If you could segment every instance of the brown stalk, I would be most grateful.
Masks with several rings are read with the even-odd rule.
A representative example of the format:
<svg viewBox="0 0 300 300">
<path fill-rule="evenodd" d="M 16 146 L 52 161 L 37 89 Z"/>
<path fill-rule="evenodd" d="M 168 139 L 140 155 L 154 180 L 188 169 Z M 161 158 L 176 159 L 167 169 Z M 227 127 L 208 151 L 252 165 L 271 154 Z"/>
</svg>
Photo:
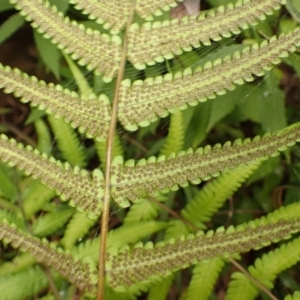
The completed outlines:
<svg viewBox="0 0 300 300">
<path fill-rule="evenodd" d="M 104 185 L 103 208 L 102 218 L 100 222 L 101 227 L 100 248 L 99 253 L 98 276 L 98 281 L 97 300 L 104 300 L 105 278 L 105 268 L 106 246 L 106 242 L 107 238 L 109 217 L 110 201 L 110 194 L 111 181 L 110 183 L 111 171 L 112 157 L 113 141 L 116 128 L 117 116 L 117 110 L 119 95 L 119 91 L 121 83 L 123 78 L 125 65 L 126 61 L 127 51 L 127 45 L 128 41 L 127 34 L 133 18 L 134 9 L 134 5 L 135 1 L 133 0 L 130 15 L 126 27 L 123 43 L 123 48 L 115 89 L 115 93 L 112 106 L 112 112 L 107 143 Z"/>
</svg>

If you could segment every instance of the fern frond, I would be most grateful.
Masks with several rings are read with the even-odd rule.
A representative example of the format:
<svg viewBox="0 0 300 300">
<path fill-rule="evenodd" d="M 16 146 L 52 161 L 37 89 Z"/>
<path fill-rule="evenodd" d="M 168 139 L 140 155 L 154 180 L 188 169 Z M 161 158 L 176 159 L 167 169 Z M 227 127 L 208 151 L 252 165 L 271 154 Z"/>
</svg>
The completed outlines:
<svg viewBox="0 0 300 300">
<path fill-rule="evenodd" d="M 64 247 L 65 249 L 70 250 L 72 249 L 75 244 L 78 240 L 86 235 L 91 227 L 99 220 L 95 219 L 92 219 L 88 218 L 85 212 L 83 212 L 77 211 L 77 212 L 73 214 L 72 218 L 68 224 L 65 231 L 64 236 L 61 241 L 61 243 Z"/>
<path fill-rule="evenodd" d="M 221 175 L 221 176 L 209 183 L 199 191 L 198 195 L 193 199 L 189 201 L 185 208 L 181 211 L 181 215 L 187 220 L 191 222 L 200 229 L 205 229 L 206 227 L 204 223 L 210 220 L 211 217 L 224 203 L 241 185 L 258 167 L 258 165 L 251 165 L 248 167 L 235 170 Z"/>
<path fill-rule="evenodd" d="M 132 223 L 143 221 L 147 221 L 156 218 L 158 214 L 159 208 L 159 207 L 155 205 L 147 199 L 143 199 L 142 201 L 134 203 L 130 208 L 123 221 L 123 222 L 127 224 Z"/>
<path fill-rule="evenodd" d="M 167 226 L 166 223 L 154 221 L 146 221 L 135 223 L 126 224 L 116 229 L 109 231 L 107 241 L 107 247 L 110 247 L 118 249 L 125 245 L 136 243 L 141 240 L 153 234 L 158 231 L 163 229 Z M 84 243 L 82 243 L 76 247 L 72 249 L 72 253 L 76 254 L 79 258 L 83 258 L 87 256 L 91 257 L 94 261 L 98 261 L 99 249 L 99 238 L 95 238 L 94 240 L 88 240 Z"/>
<path fill-rule="evenodd" d="M 34 223 L 32 227 L 32 234 L 38 237 L 44 237 L 49 235 L 57 231 L 57 229 L 62 228 L 74 212 L 74 209 L 66 209 L 62 210 L 59 210 L 39 217 Z"/>
<path fill-rule="evenodd" d="M 169 225 L 165 232 L 164 240 L 169 240 L 173 238 L 178 238 L 178 237 L 187 235 L 190 233 L 189 229 L 185 223 L 183 221 L 179 220 L 171 220 L 169 223 Z"/>
<path fill-rule="evenodd" d="M 116 31 L 120 30 L 124 28 L 129 16 L 131 7 L 131 1 L 127 0 L 101 0 L 101 2 L 94 0 L 69 0 L 69 3 L 75 4 L 75 8 L 82 11 L 82 13 L 88 15 L 89 19 L 93 20 L 97 23 L 104 24 L 104 28 L 108 28 L 112 30 Z"/>
<path fill-rule="evenodd" d="M 32 175 L 33 178 L 38 178 L 46 185 L 57 192 L 63 201 L 71 199 L 70 204 L 77 207 L 80 210 L 89 212 L 91 217 L 99 216 L 102 210 L 103 182 L 103 175 L 99 169 L 94 169 L 92 181 L 90 176 L 87 172 L 76 167 L 73 170 L 68 163 L 63 164 L 52 157 L 49 158 L 45 155 L 41 155 L 37 150 L 33 150 L 30 146 L 25 147 L 21 144 L 17 144 L 15 140 L 11 139 L 9 140 L 5 135 L 1 135 L 0 140 L 0 156 L 2 160 L 12 166 L 17 166 L 19 169 L 24 170 L 27 175 Z"/>
<path fill-rule="evenodd" d="M 28 178 L 28 183 L 27 181 L 28 188 L 24 194 L 24 197 L 22 201 L 22 205 L 23 209 L 26 219 L 30 219 L 36 212 L 42 209 L 44 205 L 50 201 L 55 196 L 55 192 L 52 190 L 48 188 L 38 180 L 35 180 L 31 178 Z"/>
<path fill-rule="evenodd" d="M 121 39 L 117 36 L 111 36 L 89 29 L 85 29 L 84 25 L 78 25 L 75 20 L 71 22 L 68 18 L 64 18 L 63 14 L 57 11 L 56 6 L 50 7 L 49 3 L 42 0 L 33 0 L 29 2 L 26 0 L 10 0 L 20 12 L 25 17 L 27 21 L 32 21 L 31 25 L 46 37 L 51 39 L 53 43 L 57 44 L 58 48 L 63 49 L 66 53 L 71 54 L 73 59 L 80 59 L 78 63 L 81 65 L 86 65 L 89 70 L 95 70 L 97 73 L 104 74 L 104 80 L 109 81 L 116 75 L 119 65 L 121 54 Z"/>
<path fill-rule="evenodd" d="M 15 258 L 10 261 L 2 263 L 0 266 L 0 277 L 6 275 L 14 274 L 29 268 L 31 266 L 36 262 L 35 258 L 31 255 L 27 253 L 20 253 L 22 254 L 18 254 Z"/>
<path fill-rule="evenodd" d="M 298 291 L 296 292 L 292 295 L 288 295 L 283 299 L 286 300 L 300 300 L 300 292 Z"/>
<path fill-rule="evenodd" d="M 44 271 L 40 267 L 36 266 L 23 271 L 16 274 L 7 275 L 7 276 L 0 277 L 0 282 L 1 298 L 2 300 L 23 299 L 27 299 L 40 291 L 48 286 L 48 279 Z"/>
<path fill-rule="evenodd" d="M 261 138 L 256 136 L 253 140 L 247 139 L 243 142 L 237 140 L 231 145 L 230 141 L 223 145 L 217 144 L 213 147 L 207 146 L 204 148 L 199 148 L 195 151 L 191 150 L 174 153 L 166 159 L 164 155 L 157 158 L 151 156 L 148 160 L 142 159 L 136 163 L 132 160 L 127 161 L 124 166 L 122 157 L 118 157 L 114 159 L 112 168 L 111 193 L 115 201 L 121 206 L 129 206 L 128 199 L 132 201 L 143 198 L 148 195 L 153 196 L 159 193 L 156 191 L 166 192 L 170 190 L 177 190 L 179 185 L 183 187 L 188 185 L 188 181 L 194 184 L 199 184 L 202 180 L 206 180 L 212 177 L 220 176 L 220 172 L 227 171 L 250 164 L 256 164 L 260 161 L 267 159 L 270 156 L 275 156 L 289 145 L 294 145 L 296 141 L 300 139 L 300 122 L 271 135 L 266 135 Z"/>
<path fill-rule="evenodd" d="M 169 129 L 167 137 L 164 143 L 160 152 L 160 155 L 164 155 L 168 156 L 173 152 L 177 152 L 181 150 L 182 150 L 184 142 L 184 129 L 182 111 L 175 112 L 177 113 L 171 115 Z"/>
<path fill-rule="evenodd" d="M 232 3 L 225 6 L 220 6 L 217 10 L 213 10 L 196 16 L 185 17 L 179 21 L 178 19 L 152 23 L 144 23 L 141 27 L 136 23 L 131 25 L 128 38 L 128 58 L 137 69 L 144 69 L 147 65 L 152 65 L 165 59 L 170 59 L 175 55 L 181 54 L 182 50 L 187 51 L 191 51 L 193 47 L 198 48 L 202 44 L 207 45 L 211 45 L 211 40 L 218 41 L 225 37 L 230 37 L 231 35 L 240 33 L 242 29 L 246 29 L 253 25 L 257 24 L 258 20 L 263 20 L 276 9 L 278 10 L 285 1 L 281 0 L 264 0 L 266 1 L 254 0 L 250 1 L 246 0 L 242 0 L 233 5 Z M 153 3 L 153 0 L 146 3 Z"/>
<path fill-rule="evenodd" d="M 161 281 L 156 284 L 150 288 L 148 295 L 147 300 L 163 300 L 167 299 L 167 296 L 170 288 L 174 279 L 174 273 L 173 273 L 169 275 Z"/>
<path fill-rule="evenodd" d="M 9 211 L 5 209 L 0 208 L 0 222 L 4 220 L 6 220 L 17 225 L 19 227 L 17 228 L 25 229 L 26 227 L 26 225 L 23 219 L 20 217 L 14 212 Z"/>
<path fill-rule="evenodd" d="M 274 286 L 273 282 L 280 273 L 285 270 L 289 268 L 300 260 L 300 237 L 290 242 L 281 246 L 273 251 L 268 252 L 267 254 L 263 255 L 261 259 L 256 259 L 255 263 L 248 268 L 249 273 L 256 279 L 260 281 L 263 285 L 269 289 L 272 289 Z M 230 282 L 228 291 L 227 292 L 228 297 L 225 299 L 239 299 L 233 296 L 233 294 L 237 296 L 238 292 L 237 288 L 245 285 L 244 281 L 249 281 L 248 285 L 248 296 L 244 294 L 243 299 L 248 300 L 256 298 L 259 293 L 259 289 L 243 274 L 240 275 Z"/>
<path fill-rule="evenodd" d="M 85 167 L 87 158 L 86 157 L 83 146 L 75 132 L 73 128 L 61 118 L 56 118 L 51 114 L 47 117 L 50 124 L 57 142 L 58 147 L 61 152 L 63 156 L 68 162 L 72 166 Z"/>
<path fill-rule="evenodd" d="M 126 224 L 114 230 L 111 230 L 108 234 L 107 247 L 119 248 L 130 243 L 134 243 L 140 240 L 144 237 L 149 236 L 154 233 L 167 227 L 167 223 L 163 222 L 154 221 L 150 220 L 152 221 L 147 221 L 135 223 Z"/>
<path fill-rule="evenodd" d="M 11 201 L 14 201 L 16 196 L 18 192 L 17 187 L 13 179 L 13 177 L 11 173 L 9 172 L 11 171 L 9 167 L 2 163 L 0 163 L 0 191 L 3 196 Z"/>
<path fill-rule="evenodd" d="M 216 230 L 216 232 L 210 231 L 205 234 L 201 231 L 195 235 L 191 235 L 175 240 L 171 240 L 167 242 L 160 242 L 154 248 L 151 242 L 144 245 L 140 242 L 131 251 L 127 246 L 118 252 L 116 249 L 111 249 L 106 258 L 106 272 L 109 284 L 115 289 L 122 289 L 137 283 L 146 282 L 155 278 L 167 275 L 174 271 L 187 267 L 200 261 L 229 256 L 266 246 L 273 242 L 290 237 L 290 233 L 296 232 L 300 230 L 300 219 L 297 219 L 299 214 L 299 203 L 282 208 L 267 216 L 236 227 L 231 226 L 226 230 L 222 227 Z"/>
<path fill-rule="evenodd" d="M 86 133 L 86 137 L 95 137 L 100 140 L 106 139 L 108 132 L 110 117 L 110 113 L 111 109 L 109 100 L 104 94 L 97 97 L 91 94 L 91 98 L 87 99 L 80 97 L 75 93 L 63 88 L 59 85 L 49 84 L 48 85 L 43 81 L 38 81 L 35 77 L 31 77 L 17 69 L 12 70 L 10 67 L 5 67 L 0 64 L 0 87 L 3 88 L 5 93 L 14 93 L 15 96 L 20 97 L 22 102 L 25 103 L 30 102 L 31 106 L 36 106 L 41 109 L 53 114 L 58 117 L 63 118 L 66 122 L 70 123 L 73 128 L 78 128 L 80 132 Z"/>
<path fill-rule="evenodd" d="M 164 117 L 179 110 L 187 109 L 187 104 L 193 106 L 208 99 L 212 99 L 219 95 L 225 94 L 227 90 L 233 90 L 236 85 L 240 85 L 247 81 L 254 81 L 253 75 L 258 76 L 264 75 L 265 71 L 272 69 L 273 65 L 278 64 L 281 58 L 288 56 L 288 52 L 292 52 L 296 51 L 296 46 L 300 46 L 300 27 L 297 27 L 294 31 L 286 35 L 282 35 L 278 37 L 273 36 L 270 40 L 244 48 L 241 52 L 237 51 L 231 56 L 227 56 L 223 60 L 219 59 L 211 63 L 210 61 L 192 74 L 192 69 L 189 68 L 174 75 L 170 73 L 162 77 L 148 78 L 144 81 L 139 80 L 132 82 L 128 79 L 123 80 L 120 89 L 120 95 L 118 115 L 119 119 L 125 128 L 129 130 L 136 130 L 140 126 L 146 126 L 155 121 L 160 117 Z"/>
<path fill-rule="evenodd" d="M 54 269 L 61 274 L 71 282 L 75 284 L 80 290 L 91 292 L 95 292 L 95 284 L 97 281 L 97 277 L 94 272 L 95 268 L 91 260 L 83 261 L 74 259 L 71 254 L 66 253 L 61 250 L 57 249 L 44 240 L 42 241 L 26 234 L 20 231 L 13 226 L 5 222 L 0 222 L 0 238 L 11 244 L 14 248 L 18 248 L 23 251 L 27 251 L 35 257 L 37 261 L 41 262 Z"/>
<path fill-rule="evenodd" d="M 191 281 L 189 285 L 186 293 L 185 300 L 198 300 L 200 294 L 202 300 L 208 299 L 212 292 L 216 281 L 221 271 L 225 264 L 225 260 L 218 258 L 208 261 L 200 262 L 194 267 L 193 271 L 193 275 Z"/>
</svg>

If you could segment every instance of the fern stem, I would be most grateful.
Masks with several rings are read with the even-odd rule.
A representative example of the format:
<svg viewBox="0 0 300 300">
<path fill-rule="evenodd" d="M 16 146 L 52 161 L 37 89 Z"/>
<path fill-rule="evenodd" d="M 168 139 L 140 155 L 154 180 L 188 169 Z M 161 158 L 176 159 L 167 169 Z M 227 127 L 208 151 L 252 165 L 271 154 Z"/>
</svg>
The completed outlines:
<svg viewBox="0 0 300 300">
<path fill-rule="evenodd" d="M 127 22 L 123 44 L 122 54 L 115 88 L 115 92 L 112 107 L 110 124 L 108 137 L 107 142 L 106 162 L 105 167 L 104 189 L 103 204 L 103 210 L 101 222 L 100 252 L 99 253 L 98 276 L 98 281 L 97 300 L 104 300 L 105 276 L 105 269 L 106 247 L 108 228 L 110 201 L 111 196 L 110 189 L 111 184 L 110 180 L 111 176 L 112 154 L 113 148 L 113 142 L 115 133 L 117 118 L 117 111 L 119 95 L 120 87 L 123 78 L 126 60 L 127 52 L 128 34 L 129 28 L 132 22 L 134 10 L 135 1 L 133 0 L 130 14 L 129 18 Z"/>
</svg>

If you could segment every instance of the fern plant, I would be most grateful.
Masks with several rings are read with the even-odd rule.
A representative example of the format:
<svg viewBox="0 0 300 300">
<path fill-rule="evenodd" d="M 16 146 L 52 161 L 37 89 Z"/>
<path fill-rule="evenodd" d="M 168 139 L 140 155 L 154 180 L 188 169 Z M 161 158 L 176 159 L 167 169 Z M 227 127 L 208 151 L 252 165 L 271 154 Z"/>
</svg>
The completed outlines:
<svg viewBox="0 0 300 300">
<path fill-rule="evenodd" d="M 215 284 L 225 265 L 233 264 L 240 271 L 232 274 L 225 299 L 254 299 L 261 292 L 273 299 L 277 299 L 272 290 L 276 276 L 299 261 L 299 238 L 295 237 L 291 242 L 283 242 L 300 230 L 299 203 L 296 199 L 278 209 L 265 208 L 265 216 L 217 228 L 211 225 L 213 216 L 245 181 L 252 182 L 263 176 L 263 172 L 277 165 L 279 153 L 284 151 L 287 160 L 291 159 L 290 147 L 300 140 L 300 123 L 295 122 L 287 126 L 282 107 L 273 115 L 273 105 L 283 106 L 282 102 L 272 102 L 280 92 L 278 85 L 279 63 L 283 60 L 288 64 L 297 66 L 300 41 L 300 28 L 285 12 L 281 18 L 285 0 L 240 0 L 179 19 L 170 19 L 168 10 L 181 4 L 172 0 L 158 1 L 118 1 L 68 0 L 55 7 L 55 1 L 31 0 L 11 0 L 2 7 L 19 10 L 9 21 L 18 29 L 24 17 L 33 27 L 37 46 L 43 49 L 57 45 L 79 89 L 69 90 L 60 85 L 45 82 L 9 66 L 0 65 L 0 85 L 5 93 L 13 93 L 21 102 L 30 104 L 38 139 L 37 146 L 26 146 L 2 133 L 0 141 L 1 214 L 0 233 L 5 256 L 0 267 L 0 287 L 2 299 L 22 299 L 35 296 L 44 299 L 136 299 L 142 293 L 148 293 L 148 299 L 166 299 L 173 281 L 180 280 L 184 269 L 189 268 L 190 283 L 186 289 L 176 294 L 183 299 L 210 299 Z M 236 119 L 246 116 L 254 121 L 260 118 L 263 130 L 269 132 L 259 136 L 199 147 L 209 131 L 235 107 Z M 234 103 L 232 99 L 245 100 L 252 90 L 258 90 L 264 85 L 275 88 L 267 106 L 258 96 L 252 103 Z M 246 270 L 238 261 L 243 253 L 280 242 L 279 246 L 273 245 Z M 166 136 L 150 150 L 140 143 L 145 136 L 149 137 L 168 121 L 170 125 Z M 268 122 L 253 109 L 255 105 L 259 112 L 271 110 L 275 122 Z M 52 150 L 49 127 L 56 136 L 58 153 Z M 45 55 L 44 62 L 56 76 L 60 74 Z M 272 22 L 282 20 L 276 35 L 272 36 Z M 92 168 L 91 157 L 97 154 L 100 164 Z M 147 154 L 142 159 L 134 151 L 136 146 Z M 298 9 L 291 0 L 286 7 L 294 13 Z M 89 152 L 83 143 L 85 136 L 92 145 Z M 94 82 L 85 78 L 83 70 L 88 70 Z M 109 226 L 111 211 L 117 224 Z M 286 299 L 299 299 L 296 293 Z M 238 36 L 242 43 L 233 43 Z M 124 147 L 125 138 L 131 146 Z"/>
</svg>

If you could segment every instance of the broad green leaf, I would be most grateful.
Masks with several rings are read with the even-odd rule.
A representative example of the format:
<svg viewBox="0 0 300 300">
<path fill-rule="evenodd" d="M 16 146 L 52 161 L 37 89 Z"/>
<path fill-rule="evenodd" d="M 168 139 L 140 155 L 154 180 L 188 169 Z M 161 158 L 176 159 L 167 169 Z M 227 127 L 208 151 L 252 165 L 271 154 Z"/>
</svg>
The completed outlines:
<svg viewBox="0 0 300 300">
<path fill-rule="evenodd" d="M 8 18 L 0 27 L 0 44 L 2 43 L 15 32 L 24 24 L 24 17 L 17 13 Z M 0 11 L 1 9 L 1 3 L 0 5 Z"/>
<path fill-rule="evenodd" d="M 286 3 L 286 7 L 289 12 L 295 19 L 296 20 L 300 23 L 300 1 L 298 0 L 287 0 Z"/>
<path fill-rule="evenodd" d="M 43 61 L 50 70 L 55 76 L 58 80 L 60 78 L 59 67 L 60 52 L 59 51 L 56 46 L 52 43 L 51 43 L 49 39 L 45 39 L 42 34 L 34 30 L 34 38 L 38 49 L 40 54 Z"/>
<path fill-rule="evenodd" d="M 1 12 L 15 8 L 14 7 L 14 5 L 8 2 L 10 1 L 6 0 L 1 0 L 0 5 L 0 12 Z"/>
</svg>

